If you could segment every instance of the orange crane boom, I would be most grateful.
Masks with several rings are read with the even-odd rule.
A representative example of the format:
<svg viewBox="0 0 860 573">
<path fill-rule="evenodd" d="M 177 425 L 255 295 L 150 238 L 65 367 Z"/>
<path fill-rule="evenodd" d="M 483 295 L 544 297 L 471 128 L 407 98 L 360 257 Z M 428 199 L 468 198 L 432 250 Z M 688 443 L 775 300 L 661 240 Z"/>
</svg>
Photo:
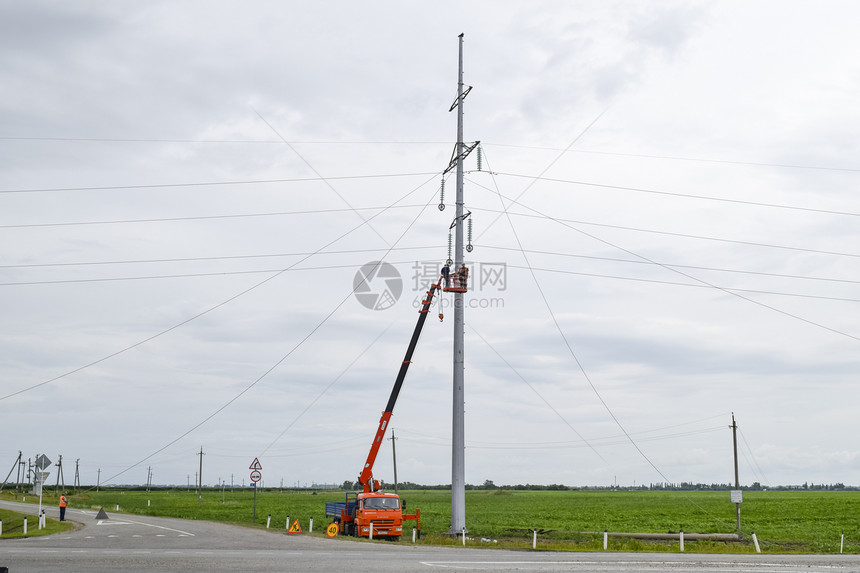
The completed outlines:
<svg viewBox="0 0 860 573">
<path fill-rule="evenodd" d="M 441 276 L 438 282 L 431 284 L 430 290 L 426 291 L 426 296 L 422 302 L 418 320 L 385 409 L 381 416 L 379 424 L 363 469 L 358 479 L 365 493 L 379 490 L 379 482 L 373 480 L 372 473 L 374 464 L 386 430 L 393 412 L 394 407 L 406 376 L 415 349 L 435 294 L 441 283 Z"/>
</svg>

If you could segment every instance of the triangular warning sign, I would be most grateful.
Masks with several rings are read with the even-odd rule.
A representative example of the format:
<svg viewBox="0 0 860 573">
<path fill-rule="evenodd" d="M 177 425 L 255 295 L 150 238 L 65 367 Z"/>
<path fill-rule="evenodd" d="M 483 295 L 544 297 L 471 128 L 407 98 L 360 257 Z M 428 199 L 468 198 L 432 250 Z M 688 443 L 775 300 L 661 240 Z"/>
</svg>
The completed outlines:
<svg viewBox="0 0 860 573">
<path fill-rule="evenodd" d="M 109 519 L 109 518 L 105 511 L 103 507 L 101 507 L 96 517 L 96 519 L 104 520 L 105 519 Z"/>
<path fill-rule="evenodd" d="M 257 457 L 255 457 L 253 462 L 252 463 L 249 467 L 249 469 L 254 470 L 262 470 L 262 467 Z"/>
<path fill-rule="evenodd" d="M 288 531 L 288 533 L 301 533 L 302 531 L 298 519 L 295 519 Z"/>
</svg>

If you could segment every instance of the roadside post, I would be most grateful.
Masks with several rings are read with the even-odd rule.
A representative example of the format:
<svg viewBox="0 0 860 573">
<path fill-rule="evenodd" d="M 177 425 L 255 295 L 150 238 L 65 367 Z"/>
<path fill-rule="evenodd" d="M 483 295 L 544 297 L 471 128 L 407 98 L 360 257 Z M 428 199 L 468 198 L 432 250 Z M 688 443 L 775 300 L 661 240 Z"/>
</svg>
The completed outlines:
<svg viewBox="0 0 860 573">
<path fill-rule="evenodd" d="M 252 463 L 248 468 L 252 470 L 250 476 L 254 490 L 253 515 L 253 519 L 256 520 L 256 513 L 257 491 L 257 483 L 261 480 L 262 476 L 261 473 L 262 467 L 257 457 L 255 457 Z"/>
</svg>

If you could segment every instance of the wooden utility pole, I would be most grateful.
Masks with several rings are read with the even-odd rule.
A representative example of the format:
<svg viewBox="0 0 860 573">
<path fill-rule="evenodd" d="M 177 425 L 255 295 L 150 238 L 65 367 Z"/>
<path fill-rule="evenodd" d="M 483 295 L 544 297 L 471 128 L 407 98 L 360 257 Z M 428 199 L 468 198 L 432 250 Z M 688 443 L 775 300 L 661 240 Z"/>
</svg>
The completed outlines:
<svg viewBox="0 0 860 573">
<path fill-rule="evenodd" d="M 18 457 L 10 470 L 8 474 L 0 486 L 1 491 L 5 486 L 9 479 L 12 473 L 17 468 L 20 475 L 20 464 L 22 456 L 22 452 L 20 450 Z M 17 480 L 16 482 L 16 491 L 17 489 Z"/>
<path fill-rule="evenodd" d="M 203 454 L 204 456 L 202 445 L 199 454 L 200 458 L 199 462 L 198 485 L 198 504 L 202 506 L 202 466 Z"/>
<path fill-rule="evenodd" d="M 730 427 L 733 432 L 734 467 L 735 485 L 736 491 L 740 491 L 738 464 L 737 435 L 737 425 L 735 421 L 734 415 L 732 412 L 732 424 Z M 739 534 L 741 530 L 740 511 L 740 503 L 739 500 L 736 504 L 736 527 Z"/>
<path fill-rule="evenodd" d="M 59 488 L 61 481 L 63 490 L 65 490 L 64 478 L 63 474 L 62 465 L 62 455 L 58 455 L 58 460 L 57 464 L 58 470 L 56 488 L 55 487 L 56 493 L 59 493 Z"/>
<path fill-rule="evenodd" d="M 80 486 L 79 465 L 79 464 L 80 458 L 76 459 L 76 465 L 74 483 L 74 489 L 76 495 Z"/>
</svg>

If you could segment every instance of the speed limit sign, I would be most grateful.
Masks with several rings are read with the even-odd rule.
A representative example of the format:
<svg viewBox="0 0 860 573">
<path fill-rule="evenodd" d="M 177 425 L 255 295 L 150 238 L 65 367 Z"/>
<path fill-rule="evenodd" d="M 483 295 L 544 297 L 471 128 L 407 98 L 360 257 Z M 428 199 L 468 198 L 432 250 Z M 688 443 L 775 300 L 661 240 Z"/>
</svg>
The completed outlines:
<svg viewBox="0 0 860 573">
<path fill-rule="evenodd" d="M 257 470 L 255 470 L 251 472 L 250 477 L 251 481 L 256 483 L 257 482 L 261 480 L 261 472 Z"/>
</svg>

